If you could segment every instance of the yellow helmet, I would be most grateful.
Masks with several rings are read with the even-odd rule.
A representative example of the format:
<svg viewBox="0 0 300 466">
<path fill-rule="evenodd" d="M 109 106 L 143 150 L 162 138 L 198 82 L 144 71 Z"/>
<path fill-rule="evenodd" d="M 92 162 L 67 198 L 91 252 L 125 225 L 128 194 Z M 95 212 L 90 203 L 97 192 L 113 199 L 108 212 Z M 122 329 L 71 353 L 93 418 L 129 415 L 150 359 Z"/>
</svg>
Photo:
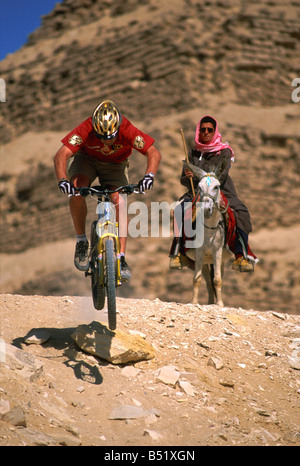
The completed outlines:
<svg viewBox="0 0 300 466">
<path fill-rule="evenodd" d="M 105 100 L 96 107 L 93 113 L 92 118 L 92 124 L 95 131 L 97 135 L 100 139 L 111 139 L 116 136 L 120 126 L 121 122 L 121 115 L 118 109 L 114 103 L 109 100 Z"/>
</svg>

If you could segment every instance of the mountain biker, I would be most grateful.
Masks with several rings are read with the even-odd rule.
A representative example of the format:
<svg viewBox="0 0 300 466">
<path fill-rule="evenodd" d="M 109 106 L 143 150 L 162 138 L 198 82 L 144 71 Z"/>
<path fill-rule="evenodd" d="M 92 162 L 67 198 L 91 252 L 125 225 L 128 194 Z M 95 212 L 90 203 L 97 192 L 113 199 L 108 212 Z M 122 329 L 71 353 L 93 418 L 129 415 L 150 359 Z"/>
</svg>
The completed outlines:
<svg viewBox="0 0 300 466">
<path fill-rule="evenodd" d="M 231 166 L 231 162 L 234 158 L 233 151 L 228 143 L 222 143 L 221 133 L 219 133 L 217 121 L 213 118 L 207 115 L 198 122 L 195 135 L 195 144 L 189 156 L 189 162 L 194 165 L 208 172 L 214 167 L 225 157 L 227 162 L 220 176 L 220 180 L 221 190 L 228 200 L 230 207 L 234 210 L 236 221 L 236 227 L 237 231 L 235 243 L 235 259 L 232 266 L 233 270 L 238 270 L 242 272 L 248 272 L 253 271 L 253 265 L 243 253 L 243 245 L 239 238 L 239 234 L 247 252 L 248 244 L 248 236 L 252 229 L 251 221 L 249 212 L 246 206 L 237 196 L 234 184 L 228 173 Z M 182 249 L 180 244 L 176 249 L 176 244 L 182 240 L 182 237 L 178 238 L 174 238 L 170 254 L 170 268 L 180 268 L 185 265 L 189 266 L 190 262 L 188 258 L 180 253 Z M 189 169 L 183 168 L 180 181 L 182 185 L 189 189 L 187 193 L 181 198 L 181 204 L 178 208 L 182 209 L 185 201 L 191 201 L 193 197 L 191 186 L 191 180 L 196 189 L 199 180 L 195 177 Z M 177 248 L 177 253 L 173 253 Z"/>
<path fill-rule="evenodd" d="M 142 193 L 152 188 L 155 176 L 159 167 L 161 156 L 154 144 L 155 140 L 131 124 L 129 120 L 121 114 L 115 103 L 110 100 L 104 100 L 94 110 L 92 116 L 85 120 L 62 139 L 63 146 L 59 149 L 54 159 L 55 171 L 58 182 L 58 186 L 61 192 L 70 196 L 69 204 L 77 239 L 74 260 L 75 265 L 78 269 L 83 271 L 88 269 L 88 242 L 85 231 L 85 227 L 87 212 L 87 207 L 85 198 L 81 196 L 75 196 L 75 188 L 91 185 L 97 176 L 102 186 L 112 189 L 128 184 L 128 170 L 129 164 L 128 159 L 134 148 L 147 158 L 147 166 L 145 176 L 138 182 L 139 190 Z M 130 268 L 125 260 L 126 236 L 120 237 L 121 269 L 121 277 L 128 280 L 131 276 Z M 113 193 L 110 198 L 116 207 L 117 221 L 119 217 L 119 203 L 124 203 L 119 193 Z M 73 156 L 73 161 L 67 171 L 67 161 Z"/>
</svg>

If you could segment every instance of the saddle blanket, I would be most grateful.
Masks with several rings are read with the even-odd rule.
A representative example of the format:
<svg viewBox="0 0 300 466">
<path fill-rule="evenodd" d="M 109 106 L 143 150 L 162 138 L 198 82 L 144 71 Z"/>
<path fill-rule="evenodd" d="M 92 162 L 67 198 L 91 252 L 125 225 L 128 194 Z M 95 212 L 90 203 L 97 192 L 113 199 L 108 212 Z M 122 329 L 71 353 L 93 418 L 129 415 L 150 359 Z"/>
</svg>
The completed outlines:
<svg viewBox="0 0 300 466">
<path fill-rule="evenodd" d="M 220 205 L 221 209 L 225 211 L 224 217 L 225 217 L 226 232 L 225 243 L 233 254 L 235 253 L 235 243 L 237 231 L 236 230 L 236 221 L 235 217 L 234 212 L 229 205 L 226 197 L 221 191 L 221 200 Z M 247 258 L 252 261 L 256 263 L 258 260 L 257 256 L 253 253 L 250 247 L 248 242 L 246 254 Z"/>
</svg>

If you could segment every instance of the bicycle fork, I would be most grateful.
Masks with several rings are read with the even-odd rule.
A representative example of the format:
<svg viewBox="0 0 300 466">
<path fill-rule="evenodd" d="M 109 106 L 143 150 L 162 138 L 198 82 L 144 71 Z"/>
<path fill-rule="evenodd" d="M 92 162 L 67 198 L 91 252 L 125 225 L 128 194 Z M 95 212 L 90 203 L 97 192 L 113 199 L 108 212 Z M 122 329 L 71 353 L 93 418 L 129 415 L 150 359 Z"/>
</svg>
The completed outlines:
<svg viewBox="0 0 300 466">
<path fill-rule="evenodd" d="M 121 279 L 120 256 L 120 245 L 118 235 L 114 233 L 107 231 L 101 235 L 98 239 L 97 247 L 98 257 L 98 263 L 100 268 L 99 273 L 99 279 L 104 286 L 104 276 L 105 278 L 104 269 L 104 262 L 105 242 L 108 238 L 112 239 L 114 243 L 114 248 L 116 256 L 116 263 L 115 261 L 116 269 L 115 267 L 116 275 L 116 285 L 119 286 L 121 285 Z M 107 230 L 110 224 L 114 226 L 113 222 L 107 221 L 103 224 L 101 224 L 101 229 Z M 117 229 L 118 231 L 118 224 L 116 224 Z"/>
</svg>

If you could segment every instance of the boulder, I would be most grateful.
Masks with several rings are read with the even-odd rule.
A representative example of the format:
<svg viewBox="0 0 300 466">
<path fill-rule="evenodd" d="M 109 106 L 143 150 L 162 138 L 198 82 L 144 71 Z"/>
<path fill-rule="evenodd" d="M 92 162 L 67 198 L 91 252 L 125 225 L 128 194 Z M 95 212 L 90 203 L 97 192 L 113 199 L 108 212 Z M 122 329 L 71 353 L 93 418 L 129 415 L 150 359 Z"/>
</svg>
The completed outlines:
<svg viewBox="0 0 300 466">
<path fill-rule="evenodd" d="M 82 350 L 106 360 L 114 364 L 122 364 L 144 360 L 148 360 L 155 357 L 155 353 L 153 347 L 138 335 L 131 335 L 121 330 L 111 331 L 104 324 L 93 321 L 90 325 L 79 325 L 71 337 Z"/>
</svg>

